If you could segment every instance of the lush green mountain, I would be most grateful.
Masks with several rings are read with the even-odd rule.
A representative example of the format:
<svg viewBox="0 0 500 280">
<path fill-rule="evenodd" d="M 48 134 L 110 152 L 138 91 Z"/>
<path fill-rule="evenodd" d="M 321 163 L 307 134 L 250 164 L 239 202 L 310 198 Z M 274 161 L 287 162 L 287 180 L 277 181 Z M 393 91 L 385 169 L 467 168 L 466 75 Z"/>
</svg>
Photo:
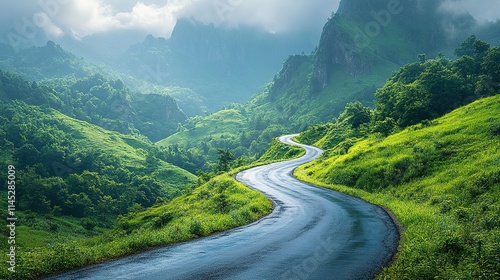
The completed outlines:
<svg viewBox="0 0 500 280">
<path fill-rule="evenodd" d="M 315 162 L 299 168 L 296 173 L 301 179 L 355 195 L 390 209 L 404 228 L 402 240 L 402 250 L 395 263 L 385 270 L 379 279 L 392 278 L 417 279 L 446 278 L 491 279 L 498 276 L 498 234 L 500 229 L 498 207 L 500 184 L 498 164 L 499 135 L 500 47 L 491 48 L 488 44 L 471 35 L 455 52 L 460 57 L 453 62 L 443 57 L 431 60 L 408 64 L 393 74 L 383 87 L 376 91 L 375 109 L 364 107 L 360 102 L 350 103 L 334 122 L 313 126 L 299 136 L 298 140 L 327 149 L 322 157 Z M 480 100 L 447 114 L 445 114 L 476 99 Z"/>
<path fill-rule="evenodd" d="M 217 152 L 220 149 L 227 149 L 231 150 L 235 157 L 240 158 L 239 164 L 246 162 L 248 163 L 266 150 L 273 137 L 289 132 L 280 125 L 276 124 L 270 124 L 269 119 L 264 119 L 260 116 L 254 116 L 251 111 L 247 111 L 242 105 L 236 105 L 232 108 L 220 111 L 203 118 L 199 117 L 190 119 L 185 126 L 181 128 L 181 131 L 155 144 L 163 151 L 180 151 L 179 155 L 183 154 L 191 158 L 196 156 L 197 160 L 193 160 L 171 157 L 169 161 L 182 167 L 181 161 L 193 162 L 192 168 L 200 168 L 204 170 L 214 170 L 218 155 Z"/>
<path fill-rule="evenodd" d="M 0 271 L 2 279 L 30 279 L 160 246 L 188 240 L 249 223 L 269 213 L 273 206 L 262 194 L 244 187 L 227 173 L 213 178 L 200 178 L 195 186 L 193 175 L 160 159 L 162 155 L 155 147 L 134 137 L 109 131 L 83 121 L 70 118 L 52 109 L 28 105 L 20 101 L 9 101 L 0 105 L 1 161 L 16 166 L 16 185 L 23 190 L 16 196 L 16 215 L 18 219 L 16 230 L 16 274 L 4 270 Z M 297 156 L 302 152 L 300 148 L 287 146 L 274 141 L 270 152 L 265 155 L 258 164 Z M 0 202 L 2 215 L 7 216 L 7 200 Z M 8 228 L 2 230 L 2 243 L 7 245 Z M 5 172 L 0 179 L 7 181 Z M 4 254 L 3 261 L 7 261 L 9 256 Z M 7 135 L 7 131 L 20 132 Z M 181 196 L 168 201 L 182 192 Z M 6 118 L 13 120 L 7 123 Z"/>
<path fill-rule="evenodd" d="M 119 73 L 102 64 L 94 63 L 65 50 L 59 45 L 52 41 L 48 41 L 45 46 L 34 46 L 27 48 L 13 49 L 10 45 L 0 44 L 0 69 L 18 74 L 29 80 L 41 81 L 47 79 L 66 77 L 81 78 L 95 74 L 101 74 L 114 79 L 122 78 Z"/>
<path fill-rule="evenodd" d="M 302 131 L 310 125 L 329 121 L 339 116 L 348 102 L 359 101 L 366 106 L 373 106 L 374 94 L 378 87 L 382 87 L 389 76 L 405 63 L 424 60 L 428 57 L 441 56 L 440 52 L 455 56 L 454 49 L 475 30 L 490 38 L 485 30 L 495 30 L 496 24 L 491 24 L 487 28 L 477 29 L 474 20 L 469 16 L 459 16 L 443 13 L 435 1 L 401 1 L 400 5 L 393 1 L 372 1 L 368 3 L 357 1 L 342 1 L 338 12 L 332 16 L 324 26 L 318 48 L 311 54 L 292 55 L 284 62 L 283 67 L 274 77 L 261 94 L 244 105 L 244 113 L 239 113 L 239 126 L 237 130 L 228 122 L 224 121 L 225 114 L 230 121 L 235 111 L 225 110 L 204 119 L 190 119 L 188 128 L 158 143 L 162 146 L 178 145 L 188 150 L 192 148 L 205 152 L 208 160 L 216 158 L 215 149 L 220 148 L 238 149 L 237 154 L 251 156 L 265 152 L 266 140 L 280 133 Z M 461 25 L 460 31 L 450 38 L 443 26 Z M 474 87 L 477 80 L 471 81 L 467 79 L 467 73 L 456 73 L 464 79 L 455 83 L 471 83 Z M 229 141 L 222 141 L 208 135 L 226 135 Z M 243 132 L 239 143 L 237 131 Z M 460 60 L 465 63 L 466 58 Z"/>
<path fill-rule="evenodd" d="M 0 110 L 2 120 L 0 130 L 2 147 L 0 157 L 6 169 L 6 164 L 16 166 L 16 184 L 23 190 L 16 193 L 16 212 L 20 220 L 18 245 L 22 247 L 46 243 L 57 236 L 70 234 L 85 235 L 113 225 L 118 215 L 128 213 L 131 209 L 151 206 L 159 201 L 165 201 L 179 195 L 187 185 L 192 184 L 196 177 L 184 170 L 156 158 L 155 149 L 152 145 L 132 136 L 112 132 L 86 122 L 71 118 L 51 108 L 29 105 L 21 101 L 15 100 L 1 103 Z M 78 226 L 72 229 L 65 226 L 66 217 Z M 7 210 L 4 200 L 2 209 Z M 6 175 L 2 175 L 2 179 L 6 180 Z"/>
<path fill-rule="evenodd" d="M 145 79 L 152 83 L 165 86 L 178 86 L 191 89 L 201 98 L 207 110 L 212 112 L 233 102 L 245 102 L 263 86 L 278 69 L 288 54 L 313 49 L 308 37 L 299 36 L 271 34 L 248 27 L 241 27 L 237 29 L 232 29 L 203 24 L 192 19 L 179 19 L 170 38 L 166 39 L 149 35 L 144 42 L 130 47 L 119 60 L 118 67 L 140 79 Z M 199 107 L 197 111 L 185 110 L 188 115 L 203 115 Z M 179 99 L 180 104 L 185 100 Z"/>
<path fill-rule="evenodd" d="M 127 72 L 122 74 L 108 66 L 98 66 L 63 50 L 52 42 L 17 52 L 0 45 L 0 161 L 15 166 L 19 185 L 22 189 L 18 196 L 19 221 L 18 238 L 21 279 L 95 262 L 159 245 L 186 240 L 249 222 L 270 211 L 269 205 L 263 196 L 244 189 L 227 175 L 211 178 L 227 169 L 250 163 L 263 154 L 261 161 L 298 155 L 301 150 L 285 148 L 271 139 L 281 134 L 306 130 L 298 139 L 327 149 L 322 159 L 296 172 L 303 178 L 323 185 L 344 184 L 333 187 L 385 206 L 393 211 L 406 229 L 403 250 L 398 259 L 381 277 L 414 279 L 447 278 L 498 278 L 498 158 L 499 110 L 497 97 L 481 98 L 500 92 L 500 49 L 488 46 L 499 44 L 498 29 L 500 22 L 479 27 L 470 16 L 449 14 L 439 9 L 439 1 L 344 0 L 324 27 L 318 47 L 310 54 L 291 55 L 271 80 L 285 53 L 300 52 L 287 45 L 298 40 L 260 33 L 250 29 L 239 31 L 221 29 L 188 20 L 180 21 L 170 40 L 148 36 L 143 43 L 133 46 L 113 66 Z M 188 115 L 218 109 L 221 104 L 247 100 L 256 89 L 270 80 L 261 93 L 243 105 L 231 104 L 221 111 L 188 119 L 178 107 L 174 97 Z M 454 51 L 458 44 L 474 32 L 485 42 L 471 36 Z M 478 99 L 474 103 L 442 117 L 454 109 Z M 0 202 L 1 212 L 6 215 L 6 200 Z M 191 175 L 200 169 L 214 172 L 199 172 L 199 178 Z M 1 241 L 10 233 L 4 227 Z M 137 93 L 128 86 L 150 94 Z M 29 81 L 4 70 L 17 73 Z"/>
<path fill-rule="evenodd" d="M 498 248 L 500 229 L 499 203 L 500 193 L 499 151 L 500 145 L 500 95 L 481 99 L 433 121 L 413 126 L 386 138 L 377 133 L 354 141 L 349 144 L 326 145 L 329 149 L 321 159 L 298 169 L 296 173 L 301 179 L 358 196 L 390 209 L 404 228 L 400 253 L 395 262 L 380 275 L 379 279 L 493 279 L 498 277 L 500 252 Z M 323 146 L 332 140 L 332 133 L 316 138 L 317 130 L 312 129 L 302 135 L 304 139 L 318 139 L 317 145 Z"/>
<path fill-rule="evenodd" d="M 146 97 L 135 92 L 140 92 L 146 94 L 153 94 L 173 97 L 181 105 L 184 112 L 196 112 L 201 114 L 206 109 L 205 100 L 191 89 L 178 86 L 160 86 L 153 83 L 152 77 L 157 77 L 156 68 L 136 78 L 129 74 L 126 74 L 111 66 L 117 65 L 106 59 L 85 58 L 79 57 L 65 50 L 59 45 L 49 40 L 46 45 L 37 47 L 23 48 L 15 50 L 8 45 L 0 44 L 0 70 L 15 73 L 30 81 L 36 81 L 40 84 L 59 85 L 63 79 L 73 81 L 87 78 L 91 76 L 103 76 L 99 79 L 120 80 L 128 87 L 139 100 L 140 106 L 144 108 L 145 103 L 155 107 L 157 97 Z M 168 125 L 162 124 L 167 128 L 168 134 L 172 133 L 180 122 L 184 121 L 185 117 L 183 116 L 179 119 L 175 119 Z M 176 107 L 170 105 L 166 109 L 172 117 L 182 115 Z M 173 103 L 168 97 L 164 97 L 160 104 Z M 162 138 L 166 136 L 161 134 L 162 128 L 154 131 L 161 133 L 158 137 Z M 64 81 L 63 84 L 69 84 L 69 81 Z M 159 140 L 152 136 L 153 141 Z M 153 101 L 153 103 L 146 102 Z"/>
<path fill-rule="evenodd" d="M 65 78 L 51 81 L 53 87 L 23 80 L 18 76 L 0 70 L 0 161 L 5 170 L 9 168 L 15 170 L 15 184 L 17 192 L 11 192 L 9 196 L 15 195 L 16 234 L 17 262 L 26 264 L 36 260 L 36 252 L 58 252 L 51 244 L 68 244 L 77 240 L 105 232 L 115 225 L 119 216 L 169 201 L 182 193 L 196 182 L 196 176 L 157 157 L 158 149 L 143 137 L 128 121 L 147 126 L 152 126 L 148 122 L 160 123 L 166 106 L 177 106 L 172 99 L 151 95 L 143 99 L 138 99 L 126 89 L 120 81 L 109 81 L 100 76 L 93 76 L 77 80 Z M 116 105 L 130 104 L 129 111 L 119 110 L 113 111 L 109 105 L 115 106 L 113 102 L 115 98 L 129 102 Z M 27 268 L 15 277 L 25 279 L 30 273 L 43 263 Z M 7 200 L 0 202 L 2 215 L 8 216 Z M 7 244 L 8 230 L 2 229 L 2 244 Z M 143 112 L 141 106 L 152 108 L 152 104 L 157 107 L 153 112 Z M 106 124 L 116 131 L 126 129 L 127 135 L 105 129 Z M 7 172 L 0 175 L 2 181 L 7 181 Z M 71 118 L 64 113 L 75 116 L 81 119 Z M 129 119 L 125 120 L 125 113 L 130 113 Z M 100 126 L 89 123 L 100 121 Z M 7 195 L 6 188 L 2 193 Z"/>
<path fill-rule="evenodd" d="M 153 94 L 144 94 L 133 92 L 125 86 L 121 80 L 108 80 L 100 75 L 94 75 L 78 79 L 65 77 L 51 79 L 41 83 L 33 82 L 29 83 L 18 76 L 0 70 L 0 97 L 4 100 L 22 100 L 29 104 L 51 107 L 69 116 L 95 124 L 107 129 L 129 134 L 141 134 L 153 141 L 161 139 L 175 132 L 179 124 L 185 121 L 186 117 L 178 107 L 174 99 L 167 95 Z"/>
</svg>

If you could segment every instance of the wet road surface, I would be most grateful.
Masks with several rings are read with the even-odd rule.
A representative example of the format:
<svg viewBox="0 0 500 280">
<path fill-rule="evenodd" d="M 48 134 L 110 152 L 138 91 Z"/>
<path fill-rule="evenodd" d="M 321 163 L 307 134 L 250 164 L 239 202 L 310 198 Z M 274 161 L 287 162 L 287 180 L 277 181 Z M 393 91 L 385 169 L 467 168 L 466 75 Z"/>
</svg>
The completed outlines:
<svg viewBox="0 0 500 280">
<path fill-rule="evenodd" d="M 293 170 L 298 166 L 312 160 L 321 155 L 322 150 L 312 147 L 300 145 L 306 149 L 306 154 L 299 159 L 253 168 L 237 174 L 236 178 L 248 186 L 262 192 L 274 202 L 274 209 L 271 214 L 252 224 L 211 236 L 192 241 L 154 250 L 88 267 L 57 276 L 50 279 L 237 279 L 370 279 L 385 265 L 390 262 L 396 250 L 399 237 L 397 229 L 388 215 L 383 209 L 358 199 L 329 190 L 309 185 L 299 181 L 292 176 Z M 292 136 L 284 136 L 279 139 L 287 144 L 294 144 L 291 140 Z"/>
</svg>

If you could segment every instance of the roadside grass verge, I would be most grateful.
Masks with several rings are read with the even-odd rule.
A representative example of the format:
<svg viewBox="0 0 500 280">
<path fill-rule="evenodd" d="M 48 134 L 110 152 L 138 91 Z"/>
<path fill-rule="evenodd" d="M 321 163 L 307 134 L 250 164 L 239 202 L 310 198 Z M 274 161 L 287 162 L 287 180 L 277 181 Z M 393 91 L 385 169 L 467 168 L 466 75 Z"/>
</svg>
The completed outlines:
<svg viewBox="0 0 500 280">
<path fill-rule="evenodd" d="M 378 279 L 500 279 L 500 140 L 498 130 L 500 122 L 500 95 L 477 101 L 429 123 L 416 125 L 386 138 L 373 135 L 356 143 L 344 154 L 332 153 L 327 150 L 321 158 L 296 170 L 295 175 L 301 180 L 349 194 L 389 209 L 395 216 L 404 229 L 397 259 L 379 275 Z"/>
<path fill-rule="evenodd" d="M 235 181 L 230 175 L 225 174 L 214 178 L 191 193 L 175 198 L 171 202 L 121 217 L 114 228 L 101 235 L 89 238 L 77 239 L 70 239 L 63 242 L 56 242 L 37 247 L 18 247 L 16 259 L 17 265 L 15 274 L 5 270 L 0 271 L 0 278 L 5 279 L 30 279 L 87 265 L 135 253 L 156 247 L 168 245 L 212 234 L 250 223 L 269 213 L 272 208 L 272 204 L 263 194 L 249 189 L 240 183 Z"/>
<path fill-rule="evenodd" d="M 56 273 L 136 253 L 157 247 L 169 245 L 209 235 L 251 223 L 268 214 L 272 211 L 272 204 L 262 193 L 250 189 L 235 180 L 231 175 L 243 170 L 252 167 L 301 156 L 304 152 L 302 148 L 283 144 L 277 140 L 273 140 L 268 151 L 259 161 L 250 166 L 241 167 L 230 172 L 216 176 L 204 184 L 169 202 L 120 217 L 114 228 L 96 236 L 88 237 L 72 229 L 66 228 L 66 225 L 71 225 L 73 221 L 69 218 L 57 217 L 58 221 L 38 219 L 37 223 L 57 223 L 60 230 L 57 236 L 52 236 L 47 230 L 37 231 L 22 227 L 18 231 L 19 235 L 31 235 L 30 239 L 20 245 L 18 249 L 16 273 L 11 273 L 6 270 L 0 272 L 0 279 L 31 279 Z"/>
</svg>

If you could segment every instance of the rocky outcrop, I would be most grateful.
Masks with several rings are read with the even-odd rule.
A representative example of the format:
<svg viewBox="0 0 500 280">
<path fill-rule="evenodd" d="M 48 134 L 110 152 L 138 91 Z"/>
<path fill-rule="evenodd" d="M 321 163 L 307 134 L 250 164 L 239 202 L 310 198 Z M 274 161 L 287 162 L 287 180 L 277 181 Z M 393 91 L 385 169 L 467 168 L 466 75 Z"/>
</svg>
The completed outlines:
<svg viewBox="0 0 500 280">
<path fill-rule="evenodd" d="M 328 84 L 328 78 L 335 67 L 343 67 L 351 76 L 359 76 L 370 73 L 371 69 L 370 65 L 357 48 L 351 34 L 339 24 L 340 15 L 336 15 L 325 25 L 317 51 L 312 75 L 311 86 L 313 93 L 317 92 L 325 88 Z"/>
<path fill-rule="evenodd" d="M 297 78 L 296 76 L 300 68 L 305 64 L 310 64 L 310 56 L 304 55 L 292 55 L 287 58 L 288 59 L 284 62 L 283 67 L 279 73 L 275 75 L 272 86 L 269 90 L 269 94 L 268 96 L 270 100 L 274 100 L 283 90 L 286 86 L 291 83 L 293 79 Z"/>
</svg>

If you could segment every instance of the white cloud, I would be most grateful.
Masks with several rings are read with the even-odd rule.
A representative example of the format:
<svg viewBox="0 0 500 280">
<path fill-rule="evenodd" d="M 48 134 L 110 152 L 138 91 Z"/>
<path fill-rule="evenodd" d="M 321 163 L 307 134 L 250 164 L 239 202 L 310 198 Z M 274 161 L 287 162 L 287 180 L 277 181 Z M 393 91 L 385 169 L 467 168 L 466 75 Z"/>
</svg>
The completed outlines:
<svg viewBox="0 0 500 280">
<path fill-rule="evenodd" d="M 186 18 L 193 17 L 203 22 L 234 27 L 241 25 L 257 26 L 272 32 L 302 29 L 309 30 L 320 30 L 331 13 L 337 9 L 340 0 L 187 0 L 50 0 L 28 1 L 4 1 L 0 5 L 0 32 L 5 33 L 10 29 L 22 26 L 27 21 L 34 22 L 33 17 L 39 13 L 45 13 L 50 19 L 47 24 L 41 27 L 48 37 L 59 37 L 65 34 L 70 36 L 81 37 L 94 33 L 101 34 L 108 32 L 123 30 L 141 31 L 159 36 L 169 36 L 178 18 Z M 480 21 L 490 21 L 500 19 L 500 0 L 442 0 L 442 9 L 456 13 L 469 13 Z M 435 1 L 433 0 L 417 0 L 421 1 Z"/>
<path fill-rule="evenodd" d="M 132 0 L 42 0 L 38 1 L 15 1 L 0 5 L 0 32 L 4 33 L 25 18 L 31 22 L 35 14 L 46 14 L 51 22 L 44 26 L 44 30 L 49 37 L 58 37 L 64 34 L 75 37 L 82 37 L 92 34 L 100 34 L 120 30 L 127 30 L 142 31 L 159 36 L 169 37 L 178 18 L 188 18 L 192 17 L 203 22 L 234 27 L 241 25 L 247 25 L 259 27 L 269 31 L 276 32 L 301 28 L 312 28 L 320 30 L 331 12 L 337 9 L 339 0 L 298 0 L 294 1 L 284 0 L 144 0 L 140 1 Z"/>
<path fill-rule="evenodd" d="M 65 34 L 64 33 L 52 20 L 46 13 L 42 12 L 38 12 L 33 15 L 33 22 L 34 24 L 42 29 L 48 38 L 52 39 L 56 39 L 61 37 Z"/>
<path fill-rule="evenodd" d="M 141 2 L 137 2 L 127 10 L 120 6 L 113 6 L 109 3 L 97 0 L 93 0 L 77 1 L 75 0 L 68 5 L 63 14 L 57 17 L 57 21 L 68 30 L 80 37 L 96 33 L 104 33 L 117 30 L 140 30 L 157 35 L 166 36 L 170 35 L 171 30 L 175 24 L 176 20 L 175 12 L 178 8 L 178 6 L 168 4 L 163 6 L 159 6 L 155 4 L 146 4 Z"/>
<path fill-rule="evenodd" d="M 500 0 L 444 0 L 441 6 L 441 9 L 457 14 L 464 14 L 468 13 L 480 22 L 495 21 L 500 19 Z"/>
<path fill-rule="evenodd" d="M 206 23 L 213 23 L 217 25 L 222 25 L 233 26 L 244 25 L 257 26 L 272 32 L 311 28 L 320 29 L 324 24 L 333 11 L 337 10 L 340 0 L 316 0 L 300 1 L 278 0 L 217 0 L 213 1 L 203 0 L 193 0 L 185 6 L 179 15 L 182 17 L 194 17 Z"/>
</svg>

